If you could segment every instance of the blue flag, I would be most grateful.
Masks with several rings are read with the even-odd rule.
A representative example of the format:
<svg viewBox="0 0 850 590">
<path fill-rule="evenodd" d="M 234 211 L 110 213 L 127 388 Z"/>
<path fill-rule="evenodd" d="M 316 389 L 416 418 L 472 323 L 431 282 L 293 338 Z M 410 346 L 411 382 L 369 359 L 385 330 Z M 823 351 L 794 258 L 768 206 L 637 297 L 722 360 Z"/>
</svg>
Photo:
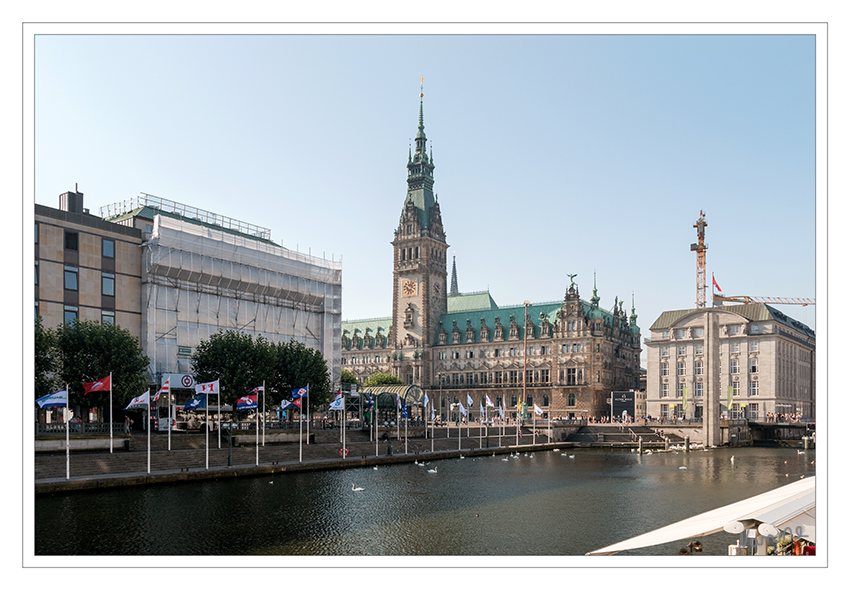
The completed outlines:
<svg viewBox="0 0 850 590">
<path fill-rule="evenodd" d="M 65 389 L 52 393 L 37 399 L 36 402 L 40 408 L 63 407 L 67 407 L 68 403 L 68 391 Z"/>
<path fill-rule="evenodd" d="M 282 400 L 281 403 L 281 410 L 285 411 L 288 410 L 296 410 L 296 409 L 300 410 L 300 407 L 297 405 L 288 400 Z"/>
<path fill-rule="evenodd" d="M 402 416 L 402 418 L 406 419 L 408 416 L 407 404 L 405 403 L 403 407 Z"/>
<path fill-rule="evenodd" d="M 308 395 L 308 391 L 309 385 L 306 386 L 301 388 L 295 389 L 292 390 L 292 394 L 293 398 L 299 398 L 304 397 Z"/>
<path fill-rule="evenodd" d="M 344 410 L 344 397 L 340 396 L 331 403 L 328 409 L 331 410 Z"/>
<path fill-rule="evenodd" d="M 237 410 L 252 409 L 256 409 L 258 406 L 258 395 L 249 395 L 241 397 L 237 402 Z"/>
<path fill-rule="evenodd" d="M 185 403 L 184 410 L 206 409 L 206 400 L 207 394 L 201 394 Z"/>
</svg>

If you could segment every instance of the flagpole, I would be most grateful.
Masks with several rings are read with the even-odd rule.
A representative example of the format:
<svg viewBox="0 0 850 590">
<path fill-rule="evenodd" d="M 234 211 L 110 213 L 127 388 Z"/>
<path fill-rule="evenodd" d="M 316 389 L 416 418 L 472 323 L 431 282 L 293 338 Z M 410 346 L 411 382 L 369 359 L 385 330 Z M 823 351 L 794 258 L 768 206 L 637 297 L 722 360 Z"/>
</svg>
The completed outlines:
<svg viewBox="0 0 850 590">
<path fill-rule="evenodd" d="M 299 463 L 303 462 L 302 461 L 302 444 L 303 440 L 302 436 L 303 422 L 303 411 L 301 407 L 299 407 Z M 301 398 L 301 403 L 303 406 L 303 398 Z"/>
<path fill-rule="evenodd" d="M 216 386 L 217 392 L 217 421 L 218 443 L 218 448 L 221 449 L 221 415 L 220 392 L 220 385 Z"/>
<path fill-rule="evenodd" d="M 255 465 L 258 466 L 259 462 L 259 412 L 258 410 L 255 414 Z"/>
<path fill-rule="evenodd" d="M 458 427 L 458 450 L 461 451 L 461 432 L 462 428 L 460 424 L 460 414 L 461 416 L 460 409 L 461 405 L 459 399 L 459 406 L 458 410 L 459 414 Z"/>
<path fill-rule="evenodd" d="M 483 432 L 482 430 L 483 424 L 481 423 L 483 418 L 481 405 L 479 407 L 479 418 L 480 422 L 479 427 L 479 443 L 480 447 L 483 447 Z"/>
<path fill-rule="evenodd" d="M 168 393 L 168 450 L 171 451 L 171 434 L 172 412 L 172 407 L 173 403 L 171 394 L 170 389 L 170 377 L 165 381 L 169 385 L 167 395 Z"/>
<path fill-rule="evenodd" d="M 405 419 L 405 455 L 408 454 L 408 426 L 409 416 L 407 408 L 405 402 L 405 413 L 406 415 L 404 419 Z"/>
<path fill-rule="evenodd" d="M 378 394 L 376 393 L 373 397 L 373 402 L 372 415 L 375 433 L 376 457 L 378 456 L 378 424 L 377 420 Z"/>
<path fill-rule="evenodd" d="M 263 382 L 263 436 L 262 441 L 263 447 L 265 444 L 265 426 L 266 420 L 265 397 L 265 379 Z"/>
<path fill-rule="evenodd" d="M 70 455 L 69 422 L 69 402 L 70 396 L 69 389 L 67 383 L 65 384 L 66 400 L 65 416 L 66 430 L 66 479 L 70 479 Z"/>
<path fill-rule="evenodd" d="M 112 402 L 113 398 L 112 393 L 112 373 L 111 371 L 109 377 L 110 381 L 109 410 L 109 421 L 110 443 L 110 453 L 113 453 L 113 406 Z"/>
<path fill-rule="evenodd" d="M 346 408 L 345 395 L 343 392 L 342 397 L 342 405 L 343 409 L 341 410 L 342 414 L 341 424 L 342 432 L 342 447 L 343 451 L 342 453 L 343 459 L 347 459 L 347 454 L 345 444 L 345 432 L 346 412 Z"/>
<path fill-rule="evenodd" d="M 146 417 L 147 429 L 147 474 L 150 474 L 150 443 L 151 439 L 150 416 L 150 391 L 148 391 L 147 400 L 147 413 Z"/>
<path fill-rule="evenodd" d="M 205 398 L 205 453 L 206 463 L 205 467 L 208 471 L 209 467 L 209 444 L 208 440 L 209 436 L 209 394 L 204 394 Z"/>
<path fill-rule="evenodd" d="M 306 429 L 307 439 L 306 444 L 309 445 L 310 420 L 309 405 L 309 382 L 306 387 L 307 391 L 306 397 L 307 407 L 307 418 Z M 303 399 L 302 402 L 303 405 Z"/>
<path fill-rule="evenodd" d="M 436 418 L 435 411 L 433 407 L 433 401 L 431 401 L 432 415 L 432 430 L 431 443 L 432 441 L 431 450 L 432 454 L 434 451 L 434 436 L 435 432 L 434 430 Z"/>
</svg>

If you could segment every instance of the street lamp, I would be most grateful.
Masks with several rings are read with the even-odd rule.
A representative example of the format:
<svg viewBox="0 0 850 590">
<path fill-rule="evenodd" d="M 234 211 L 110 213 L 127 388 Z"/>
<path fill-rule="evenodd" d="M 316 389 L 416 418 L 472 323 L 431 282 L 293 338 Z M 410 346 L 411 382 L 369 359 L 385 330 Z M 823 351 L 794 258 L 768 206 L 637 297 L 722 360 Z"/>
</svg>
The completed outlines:
<svg viewBox="0 0 850 590">
<path fill-rule="evenodd" d="M 523 356 L 524 360 L 523 371 L 523 389 L 522 398 L 523 402 L 527 401 L 527 395 L 526 391 L 527 381 L 527 359 L 528 355 L 527 338 L 528 314 L 528 307 L 530 303 L 527 299 L 524 302 L 524 325 L 523 329 L 524 339 L 524 347 Z M 520 428 L 519 423 L 520 417 L 518 412 L 518 434 Z"/>
<path fill-rule="evenodd" d="M 442 412 L 442 387 L 446 374 L 445 372 L 439 372 L 437 375 L 440 381 L 440 405 L 439 403 L 440 411 L 440 416 Z M 447 438 L 449 438 L 449 429 L 447 423 Z"/>
<path fill-rule="evenodd" d="M 385 433 L 387 440 L 388 445 L 387 450 L 387 455 L 392 456 L 393 452 L 392 451 L 392 442 L 391 429 L 395 426 L 395 422 L 390 421 L 390 422 L 385 421 L 384 424 L 386 430 Z"/>
</svg>

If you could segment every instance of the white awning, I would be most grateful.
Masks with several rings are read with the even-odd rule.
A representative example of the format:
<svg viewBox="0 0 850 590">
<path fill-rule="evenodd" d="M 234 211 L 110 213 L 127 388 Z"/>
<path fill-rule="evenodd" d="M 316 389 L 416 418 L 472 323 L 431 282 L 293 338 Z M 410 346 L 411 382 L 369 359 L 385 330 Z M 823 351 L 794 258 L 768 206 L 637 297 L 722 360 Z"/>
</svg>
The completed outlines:
<svg viewBox="0 0 850 590">
<path fill-rule="evenodd" d="M 758 526 L 761 535 L 775 535 L 789 527 L 795 536 L 815 542 L 815 477 L 809 477 L 753 497 L 721 507 L 615 544 L 590 552 L 586 555 L 609 555 L 624 551 L 707 535 L 725 530 L 732 534 L 753 526 Z"/>
</svg>

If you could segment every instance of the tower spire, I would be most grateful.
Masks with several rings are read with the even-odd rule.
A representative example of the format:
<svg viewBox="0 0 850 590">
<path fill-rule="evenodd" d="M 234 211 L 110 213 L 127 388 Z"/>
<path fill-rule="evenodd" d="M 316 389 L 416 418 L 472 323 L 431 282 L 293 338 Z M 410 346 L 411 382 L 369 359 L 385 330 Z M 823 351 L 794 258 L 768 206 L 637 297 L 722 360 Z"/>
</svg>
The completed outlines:
<svg viewBox="0 0 850 590">
<path fill-rule="evenodd" d="M 456 263 L 456 258 L 454 254 L 453 255 L 452 271 L 451 282 L 450 295 L 458 295 L 459 293 L 457 278 Z"/>
<path fill-rule="evenodd" d="M 597 294 L 596 276 L 596 272 L 594 269 L 594 282 L 593 295 L 591 298 L 591 303 L 594 307 L 598 307 L 598 306 L 600 299 Z"/>
</svg>

